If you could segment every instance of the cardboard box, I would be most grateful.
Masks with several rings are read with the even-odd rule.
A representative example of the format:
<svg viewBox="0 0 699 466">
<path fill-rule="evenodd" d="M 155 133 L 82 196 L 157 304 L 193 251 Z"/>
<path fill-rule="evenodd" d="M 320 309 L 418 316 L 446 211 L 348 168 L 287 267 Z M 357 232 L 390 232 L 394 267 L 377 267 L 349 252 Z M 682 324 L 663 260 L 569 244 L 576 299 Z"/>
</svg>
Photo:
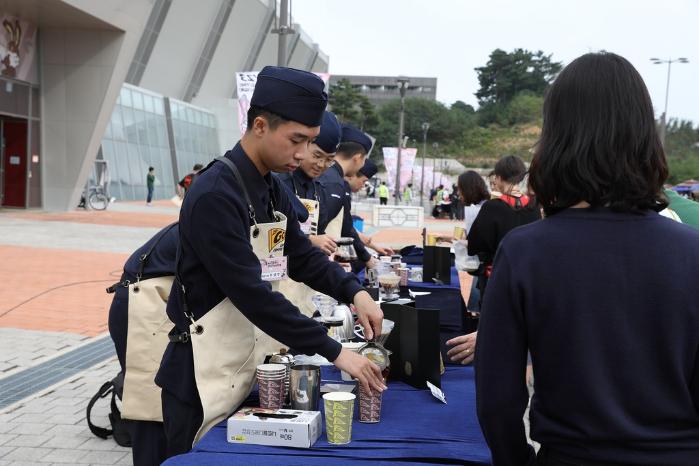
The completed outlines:
<svg viewBox="0 0 699 466">
<path fill-rule="evenodd" d="M 227 440 L 231 443 L 241 443 L 276 446 L 284 446 L 306 448 L 311 447 L 321 435 L 322 429 L 321 413 L 317 411 L 307 411 L 280 409 L 243 408 L 231 416 L 227 422 Z"/>
</svg>

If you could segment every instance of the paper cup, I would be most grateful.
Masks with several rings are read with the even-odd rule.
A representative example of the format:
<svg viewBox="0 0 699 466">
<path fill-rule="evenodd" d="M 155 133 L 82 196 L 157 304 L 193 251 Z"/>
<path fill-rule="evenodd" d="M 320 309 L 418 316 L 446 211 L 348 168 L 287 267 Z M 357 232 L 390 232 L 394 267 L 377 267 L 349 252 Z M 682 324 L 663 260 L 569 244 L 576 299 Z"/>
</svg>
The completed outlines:
<svg viewBox="0 0 699 466">
<path fill-rule="evenodd" d="M 351 440 L 351 436 L 355 395 L 350 393 L 342 392 L 332 392 L 323 395 L 325 412 L 326 432 L 328 443 L 335 444 L 348 444 Z"/>
<path fill-rule="evenodd" d="M 409 277 L 410 269 L 406 267 L 407 268 L 399 268 L 398 271 L 400 278 L 400 286 L 404 287 L 408 286 Z"/>
<path fill-rule="evenodd" d="M 359 421 L 363 423 L 376 423 L 380 422 L 381 407 L 382 397 L 382 393 L 374 394 L 376 393 L 370 393 L 364 390 L 360 384 L 359 389 Z"/>
<path fill-rule="evenodd" d="M 284 402 L 285 394 L 284 379 L 276 380 L 258 380 L 260 407 L 270 409 L 278 409 L 282 407 Z"/>
</svg>

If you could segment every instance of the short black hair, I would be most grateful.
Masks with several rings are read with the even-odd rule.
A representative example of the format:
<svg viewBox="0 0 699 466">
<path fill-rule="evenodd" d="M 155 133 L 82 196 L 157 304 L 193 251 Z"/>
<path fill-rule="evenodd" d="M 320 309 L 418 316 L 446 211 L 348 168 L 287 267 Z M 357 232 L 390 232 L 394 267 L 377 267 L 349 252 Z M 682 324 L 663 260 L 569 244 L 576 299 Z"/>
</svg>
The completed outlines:
<svg viewBox="0 0 699 466">
<path fill-rule="evenodd" d="M 254 121 L 257 117 L 263 117 L 267 122 L 270 128 L 270 129 L 274 130 L 280 125 L 285 123 L 291 121 L 275 113 L 266 110 L 256 106 L 251 106 L 247 113 L 247 130 L 253 129 L 252 128 Z"/>
<path fill-rule="evenodd" d="M 664 152 L 657 133 L 652 102 L 647 89 L 639 73 L 625 58 L 612 53 L 602 52 L 585 54 L 572 62 L 560 73 L 548 91 L 544 101 L 542 134 L 536 146 L 530 169 L 529 185 L 536 195 L 546 214 L 550 215 L 583 201 L 595 206 L 607 206 L 617 212 L 638 212 L 649 209 L 660 211 L 669 204 L 661 190 L 669 172 Z"/>
<path fill-rule="evenodd" d="M 490 195 L 484 179 L 477 172 L 470 170 L 459 175 L 457 182 L 460 193 L 465 205 L 476 205 L 489 199 Z"/>
<path fill-rule="evenodd" d="M 338 147 L 336 155 L 344 159 L 349 159 L 355 155 L 355 154 L 359 153 L 363 156 L 367 154 L 367 152 L 363 145 L 356 142 L 347 141 L 349 142 L 342 142 Z"/>
<path fill-rule="evenodd" d="M 202 169 L 203 167 L 203 165 L 199 163 L 198 163 L 193 166 L 193 171 L 197 171 Z"/>
<path fill-rule="evenodd" d="M 150 166 L 149 165 L 148 171 L 153 171 L 154 169 L 154 167 Z"/>
<path fill-rule="evenodd" d="M 503 180 L 512 184 L 519 184 L 523 180 L 527 173 L 526 165 L 522 159 L 513 155 L 508 155 L 499 159 L 490 175 L 498 176 Z"/>
</svg>

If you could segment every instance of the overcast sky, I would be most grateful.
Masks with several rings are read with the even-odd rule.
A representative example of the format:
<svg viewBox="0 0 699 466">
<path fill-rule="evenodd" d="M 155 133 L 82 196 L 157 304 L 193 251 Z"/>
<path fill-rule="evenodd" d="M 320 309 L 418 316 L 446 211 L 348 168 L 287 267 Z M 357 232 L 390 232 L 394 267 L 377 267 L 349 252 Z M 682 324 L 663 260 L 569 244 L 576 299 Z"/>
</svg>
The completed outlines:
<svg viewBox="0 0 699 466">
<path fill-rule="evenodd" d="M 401 75 L 438 77 L 437 98 L 448 105 L 459 99 L 476 106 L 477 76 L 474 68 L 485 64 L 491 51 L 498 47 L 507 51 L 517 48 L 543 51 L 565 64 L 582 54 L 603 49 L 625 56 L 641 73 L 651 94 L 658 116 L 663 110 L 668 65 L 653 65 L 648 58 L 688 57 L 691 63 L 672 65 L 668 115 L 699 122 L 699 0 L 374 0 L 292 0 L 293 17 L 330 58 L 330 74 Z"/>
</svg>

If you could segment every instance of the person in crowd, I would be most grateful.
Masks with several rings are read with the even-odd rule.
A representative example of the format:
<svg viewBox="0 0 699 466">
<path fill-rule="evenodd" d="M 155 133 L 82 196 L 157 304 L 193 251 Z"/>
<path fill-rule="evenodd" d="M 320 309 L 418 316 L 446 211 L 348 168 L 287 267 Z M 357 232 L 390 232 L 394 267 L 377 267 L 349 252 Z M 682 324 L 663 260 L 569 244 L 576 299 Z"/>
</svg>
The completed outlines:
<svg viewBox="0 0 699 466">
<path fill-rule="evenodd" d="M 147 185 L 147 196 L 146 205 L 151 206 L 154 191 L 155 179 L 155 169 L 151 166 L 148 170 L 146 177 Z"/>
<path fill-rule="evenodd" d="M 441 183 L 436 189 L 433 196 L 431 198 L 434 204 L 432 214 L 433 218 L 440 218 L 442 212 L 441 207 L 441 200 L 443 196 L 444 187 Z"/>
<path fill-rule="evenodd" d="M 353 177 L 364 164 L 367 155 L 373 146 L 370 137 L 354 126 L 344 124 L 342 128 L 342 139 L 335 158 L 335 163 L 318 179 L 322 188 L 321 207 L 321 221 L 319 227 L 319 235 L 325 234 L 335 239 L 342 237 L 350 237 L 354 239 L 353 245 L 357 254 L 358 262 L 367 267 L 374 267 L 376 261 L 366 249 L 353 225 L 351 213 L 351 189 L 344 176 Z"/>
<path fill-rule="evenodd" d="M 407 205 L 411 205 L 412 203 L 413 198 L 412 183 L 408 183 L 405 188 L 402 195 L 403 203 Z"/>
<path fill-rule="evenodd" d="M 529 170 L 529 185 L 543 207 L 547 218 L 512 230 L 500 244 L 482 309 L 475 363 L 478 417 L 495 465 L 696 465 L 699 458 L 699 302 L 693 280 L 699 260 L 699 231 L 657 214 L 669 204 L 662 189 L 669 170 L 657 132 L 652 102 L 641 76 L 625 58 L 609 52 L 585 54 L 569 64 L 557 77 L 545 96 L 542 133 Z M 529 350 L 535 373 L 535 389 L 530 408 L 531 438 L 541 444 L 537 457 L 526 439 L 522 418 L 529 399 L 523 376 Z"/>
<path fill-rule="evenodd" d="M 317 136 L 327 102 L 323 81 L 313 73 L 287 68 L 267 66 L 259 73 L 248 113 L 247 130 L 234 148 L 212 162 L 201 171 L 185 197 L 180 212 L 176 279 L 167 303 L 167 315 L 175 325 L 168 335 L 169 341 L 155 380 L 162 389 L 162 407 L 168 457 L 187 452 L 210 428 L 230 415 L 248 395 L 253 385 L 256 366 L 263 362 L 266 354 L 279 349 L 281 343 L 305 354 L 320 354 L 357 379 L 365 390 L 381 393 L 385 388 L 379 367 L 367 359 L 342 347 L 321 324 L 304 315 L 275 289 L 286 270 L 289 276 L 341 301 L 354 304 L 361 325 L 370 338 L 381 333 L 382 312 L 355 277 L 314 247 L 301 231 L 295 212 L 280 183 L 270 172 L 295 170 L 309 143 Z"/>
<path fill-rule="evenodd" d="M 180 180 L 176 186 L 177 195 L 181 198 L 185 198 L 184 197 L 201 170 L 203 169 L 203 165 L 198 163 L 193 166 L 192 171 L 188 174 L 181 180 Z"/>
<path fill-rule="evenodd" d="M 367 184 L 373 177 L 378 172 L 378 168 L 374 162 L 367 158 L 364 165 L 357 173 L 354 177 L 345 177 L 349 185 L 352 192 L 355 193 L 361 190 L 363 186 Z M 393 249 L 381 246 L 373 242 L 373 238 L 360 232 L 357 232 L 362 242 L 380 255 L 390 255 L 394 254 Z"/>
<path fill-rule="evenodd" d="M 672 209 L 678 216 L 681 222 L 692 226 L 699 229 L 699 203 L 692 201 L 681 196 L 671 189 L 666 189 L 664 192 L 669 201 L 669 209 Z"/>
<path fill-rule="evenodd" d="M 121 409 L 122 417 L 129 421 L 126 425 L 130 434 L 133 465 L 138 466 L 148 466 L 160 463 L 165 456 L 166 444 L 160 401 L 161 391 L 153 381 L 168 340 L 167 333 L 172 326 L 166 314 L 166 304 L 174 278 L 179 231 L 178 223 L 174 223 L 164 228 L 131 255 L 126 262 L 119 282 L 109 287 L 107 291 L 114 294 L 108 317 L 108 327 L 124 378 Z"/>
<path fill-rule="evenodd" d="M 451 194 L 450 196 L 452 207 L 453 218 L 457 220 L 464 220 L 464 216 L 463 205 L 457 184 L 453 184 Z"/>
<path fill-rule="evenodd" d="M 454 214 L 452 207 L 452 200 L 451 193 L 448 188 L 442 186 L 441 192 L 438 196 L 440 200 L 439 207 L 441 214 L 446 214 L 449 218 L 449 219 L 453 220 Z"/>
<path fill-rule="evenodd" d="M 479 299 L 478 308 L 482 307 L 488 281 L 493 269 L 493 260 L 502 239 L 514 228 L 539 220 L 541 216 L 539 207 L 533 199 L 521 192 L 519 186 L 527 172 L 524 162 L 517 156 L 505 156 L 498 161 L 493 171 L 493 183 L 497 191 L 502 194 L 497 198 L 488 200 L 483 203 L 468 233 L 468 254 L 479 257 L 482 265 L 477 272 L 477 284 Z M 456 337 L 448 341 L 447 345 L 452 347 L 447 353 L 452 361 L 467 364 L 473 361 L 478 332 L 472 333 Z"/>
<path fill-rule="evenodd" d="M 387 205 L 389 196 L 390 193 L 385 181 L 381 181 L 381 183 L 378 187 L 376 191 L 379 198 L 380 204 L 381 205 Z"/>
</svg>

